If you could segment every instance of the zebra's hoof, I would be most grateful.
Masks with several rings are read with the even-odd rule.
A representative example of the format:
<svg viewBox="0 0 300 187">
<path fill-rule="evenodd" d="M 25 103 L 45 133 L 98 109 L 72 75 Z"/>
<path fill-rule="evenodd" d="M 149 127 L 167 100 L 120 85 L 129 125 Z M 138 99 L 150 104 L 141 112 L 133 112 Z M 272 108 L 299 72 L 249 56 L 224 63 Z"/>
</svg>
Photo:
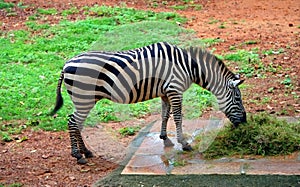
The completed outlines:
<svg viewBox="0 0 300 187">
<path fill-rule="evenodd" d="M 86 159 L 87 158 L 92 158 L 94 156 L 92 152 L 88 150 L 84 153 Z"/>
<path fill-rule="evenodd" d="M 182 147 L 183 151 L 188 151 L 189 152 L 193 150 L 193 148 L 188 144 L 184 146 L 183 145 L 183 149 Z"/>
<path fill-rule="evenodd" d="M 77 162 L 79 164 L 83 165 L 87 163 L 87 160 L 86 159 L 82 157 L 83 158 L 78 159 Z"/>
<path fill-rule="evenodd" d="M 159 135 L 160 139 L 165 140 L 168 138 L 167 135 L 160 135 L 160 137 Z"/>
</svg>

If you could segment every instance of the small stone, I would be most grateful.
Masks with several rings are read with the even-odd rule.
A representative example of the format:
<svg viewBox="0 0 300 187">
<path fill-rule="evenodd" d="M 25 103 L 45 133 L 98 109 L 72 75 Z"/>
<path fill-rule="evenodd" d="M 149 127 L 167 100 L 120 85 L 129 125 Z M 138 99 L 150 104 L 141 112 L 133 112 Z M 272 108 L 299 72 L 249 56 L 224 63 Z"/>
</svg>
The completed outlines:
<svg viewBox="0 0 300 187">
<path fill-rule="evenodd" d="M 48 159 L 49 157 L 49 155 L 42 155 L 43 160 L 44 159 Z"/>
</svg>

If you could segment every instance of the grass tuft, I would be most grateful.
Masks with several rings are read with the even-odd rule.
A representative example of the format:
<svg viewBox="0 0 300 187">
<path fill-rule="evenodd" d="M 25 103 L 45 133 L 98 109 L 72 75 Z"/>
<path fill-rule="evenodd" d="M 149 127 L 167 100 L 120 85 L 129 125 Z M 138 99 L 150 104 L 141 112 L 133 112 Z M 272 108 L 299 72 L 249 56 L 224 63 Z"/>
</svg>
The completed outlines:
<svg viewBox="0 0 300 187">
<path fill-rule="evenodd" d="M 5 2 L 4 0 L 0 0 L 0 10 L 3 9 L 11 8 L 15 6 L 14 4 L 9 2 Z"/>
</svg>

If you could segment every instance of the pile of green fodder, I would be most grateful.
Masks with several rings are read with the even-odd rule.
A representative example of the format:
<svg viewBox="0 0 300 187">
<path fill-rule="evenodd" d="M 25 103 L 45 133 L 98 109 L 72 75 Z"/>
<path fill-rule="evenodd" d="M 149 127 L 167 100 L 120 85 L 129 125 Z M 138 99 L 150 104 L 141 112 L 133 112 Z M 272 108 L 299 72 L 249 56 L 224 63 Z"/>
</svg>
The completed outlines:
<svg viewBox="0 0 300 187">
<path fill-rule="evenodd" d="M 223 157 L 234 156 L 255 155 L 268 156 L 287 155 L 300 150 L 300 121 L 293 123 L 288 123 L 287 121 L 278 119 L 276 117 L 269 115 L 265 113 L 259 113 L 261 114 L 250 115 L 247 120 L 247 123 L 242 124 L 237 128 L 233 129 L 232 125 L 228 125 L 221 129 L 215 139 L 209 147 L 203 152 L 204 158 L 211 159 Z M 195 142 L 196 144 L 194 148 L 196 150 L 200 150 L 199 147 L 200 144 L 205 135 L 201 134 L 196 137 Z"/>
</svg>

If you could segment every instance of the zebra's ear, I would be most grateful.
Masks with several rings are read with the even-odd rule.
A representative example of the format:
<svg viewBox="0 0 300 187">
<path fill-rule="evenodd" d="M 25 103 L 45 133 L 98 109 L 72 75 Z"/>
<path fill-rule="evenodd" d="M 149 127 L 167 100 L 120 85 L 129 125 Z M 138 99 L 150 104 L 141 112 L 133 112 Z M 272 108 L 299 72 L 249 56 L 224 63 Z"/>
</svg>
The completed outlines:
<svg viewBox="0 0 300 187">
<path fill-rule="evenodd" d="M 240 75 L 239 74 L 235 74 L 235 79 L 238 80 L 240 79 Z"/>
<path fill-rule="evenodd" d="M 229 85 L 230 88 L 234 88 L 243 83 L 244 81 L 245 80 L 241 80 L 237 79 L 239 80 L 230 80 Z"/>
</svg>

